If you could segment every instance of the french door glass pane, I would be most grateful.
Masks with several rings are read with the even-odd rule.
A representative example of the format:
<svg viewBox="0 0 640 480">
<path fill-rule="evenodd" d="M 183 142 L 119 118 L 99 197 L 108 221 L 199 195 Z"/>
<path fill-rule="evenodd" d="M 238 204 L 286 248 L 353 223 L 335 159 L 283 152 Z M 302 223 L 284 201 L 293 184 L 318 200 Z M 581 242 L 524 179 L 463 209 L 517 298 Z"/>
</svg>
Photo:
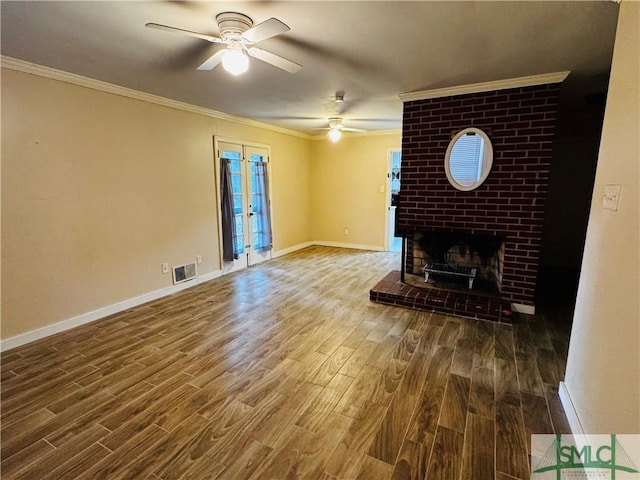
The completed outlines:
<svg viewBox="0 0 640 480">
<path fill-rule="evenodd" d="M 270 257 L 270 253 L 272 241 L 268 195 L 268 185 L 267 156 L 262 148 L 244 147 L 238 145 L 228 146 L 224 145 L 221 150 L 221 157 L 228 160 L 232 205 L 233 220 L 235 227 L 234 237 L 232 242 L 235 255 L 246 254 L 245 261 L 249 263 L 262 261 Z"/>
<path fill-rule="evenodd" d="M 267 208 L 266 196 L 267 192 L 264 191 L 264 180 L 261 176 L 263 170 L 258 165 L 265 161 L 263 155 L 250 154 L 250 174 L 251 202 L 253 215 L 252 220 L 252 242 L 253 248 L 257 251 L 270 247 L 270 241 L 269 236 L 265 230 L 265 224 L 267 220 L 265 217 L 265 208 Z"/>
<path fill-rule="evenodd" d="M 235 239 L 235 253 L 239 254 L 244 252 L 244 245 L 243 224 L 243 215 L 241 214 L 235 216 L 236 228 L 237 235 Z"/>
<path fill-rule="evenodd" d="M 242 214 L 242 197 L 239 195 L 234 195 L 233 199 L 234 201 L 234 214 Z"/>
<path fill-rule="evenodd" d="M 234 254 L 239 254 L 244 253 L 244 235 L 243 216 L 244 212 L 242 198 L 242 165 L 240 152 L 230 151 L 223 151 L 223 158 L 230 160 L 229 165 L 231 176 L 231 183 L 233 198 L 233 205 L 236 227 L 236 236 L 233 240 L 234 246 Z"/>
<path fill-rule="evenodd" d="M 232 176 L 232 186 L 234 195 L 236 195 L 241 194 L 242 188 L 242 179 L 240 174 L 232 173 L 231 178 Z"/>
</svg>

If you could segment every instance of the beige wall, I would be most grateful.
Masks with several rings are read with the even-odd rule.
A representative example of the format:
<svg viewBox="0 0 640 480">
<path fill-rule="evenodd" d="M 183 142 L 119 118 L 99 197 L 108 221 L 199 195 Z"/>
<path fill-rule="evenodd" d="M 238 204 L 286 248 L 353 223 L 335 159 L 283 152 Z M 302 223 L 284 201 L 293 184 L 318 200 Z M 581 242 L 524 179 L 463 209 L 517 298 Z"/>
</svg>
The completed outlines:
<svg viewBox="0 0 640 480">
<path fill-rule="evenodd" d="M 385 236 L 387 147 L 400 147 L 400 134 L 345 138 L 339 143 L 311 140 L 153 104 L 8 69 L 2 69 L 2 323 L 0 339 L 8 339 L 171 286 L 171 275 L 161 275 L 160 264 L 180 265 L 203 255 L 200 276 L 220 270 L 213 160 L 213 136 L 264 144 L 271 146 L 272 201 L 275 254 L 314 241 L 383 249 Z M 345 227 L 350 228 L 350 237 L 342 235 Z"/>
<path fill-rule="evenodd" d="M 310 241 L 311 181 L 310 140 L 156 105 L 3 68 L 2 79 L 2 339 L 11 337 L 172 285 L 170 275 L 161 275 L 161 262 L 177 265 L 195 260 L 197 254 L 203 255 L 200 275 L 220 270 L 213 164 L 213 135 L 217 135 L 271 145 L 272 195 L 275 252 Z"/>
<path fill-rule="evenodd" d="M 349 137 L 345 135 L 340 141 L 335 144 L 323 139 L 314 141 L 312 147 L 312 221 L 311 230 L 313 239 L 324 242 L 356 245 L 379 249 L 384 249 L 387 193 L 388 148 L 401 148 L 401 133 L 395 134 Z M 344 228 L 349 228 L 349 236 L 344 235 Z M 384 192 L 380 192 L 380 186 L 384 186 Z"/>
<path fill-rule="evenodd" d="M 595 184 L 573 326 L 565 383 L 580 422 L 586 433 L 640 433 L 640 190 L 640 139 L 640 2 L 623 0 L 620 9 L 609 89 Z M 602 209 L 603 187 L 608 184 L 621 184 L 622 190 L 618 212 Z"/>
</svg>

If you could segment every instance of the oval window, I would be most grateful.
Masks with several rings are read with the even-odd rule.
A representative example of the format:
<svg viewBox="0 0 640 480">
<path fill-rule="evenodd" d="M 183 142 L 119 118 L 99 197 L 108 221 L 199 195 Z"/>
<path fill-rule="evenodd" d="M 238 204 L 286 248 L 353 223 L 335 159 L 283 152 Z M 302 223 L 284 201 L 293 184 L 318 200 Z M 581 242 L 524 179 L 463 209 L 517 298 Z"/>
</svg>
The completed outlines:
<svg viewBox="0 0 640 480">
<path fill-rule="evenodd" d="M 490 139 L 483 131 L 477 128 L 466 128 L 456 134 L 451 141 L 447 149 L 445 159 L 445 169 L 448 180 L 457 190 L 468 191 L 477 188 L 485 181 L 491 169 L 493 157 L 493 151 Z"/>
</svg>

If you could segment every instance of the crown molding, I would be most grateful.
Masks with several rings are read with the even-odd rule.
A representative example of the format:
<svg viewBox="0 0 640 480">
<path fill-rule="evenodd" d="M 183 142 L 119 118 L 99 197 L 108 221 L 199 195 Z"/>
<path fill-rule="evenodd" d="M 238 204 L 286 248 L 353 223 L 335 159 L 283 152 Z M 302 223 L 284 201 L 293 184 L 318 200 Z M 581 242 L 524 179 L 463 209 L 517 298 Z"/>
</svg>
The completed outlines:
<svg viewBox="0 0 640 480">
<path fill-rule="evenodd" d="M 523 87 L 555 83 L 559 83 L 565 80 L 571 71 L 558 72 L 486 82 L 436 89 L 402 93 L 399 96 L 403 102 L 436 98 L 491 91 Z"/>
<path fill-rule="evenodd" d="M 402 129 L 391 129 L 389 130 L 381 130 L 361 132 L 347 132 L 344 137 L 345 138 L 366 137 L 388 135 L 393 135 L 391 134 L 402 135 Z M 327 140 L 327 136 L 325 132 L 325 134 L 321 134 L 312 136 L 311 139 L 315 141 L 323 140 Z"/>
<path fill-rule="evenodd" d="M 311 136 L 300 132 L 237 116 L 151 94 L 135 90 L 83 76 L 43 66 L 6 56 L 0 56 L 0 67 L 35 75 L 96 90 L 180 110 L 240 124 L 272 131 L 309 140 Z"/>
</svg>

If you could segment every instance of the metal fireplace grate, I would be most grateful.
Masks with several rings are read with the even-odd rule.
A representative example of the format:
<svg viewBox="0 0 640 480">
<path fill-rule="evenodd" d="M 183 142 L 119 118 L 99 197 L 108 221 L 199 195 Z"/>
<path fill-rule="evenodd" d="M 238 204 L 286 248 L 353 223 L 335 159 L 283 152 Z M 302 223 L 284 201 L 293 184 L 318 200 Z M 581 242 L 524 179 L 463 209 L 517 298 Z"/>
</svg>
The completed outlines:
<svg viewBox="0 0 640 480">
<path fill-rule="evenodd" d="M 430 274 L 450 277 L 465 278 L 468 280 L 468 288 L 472 289 L 474 280 L 475 280 L 477 269 L 472 267 L 460 266 L 441 263 L 435 263 L 431 262 L 426 264 L 424 268 L 425 278 L 425 282 L 427 282 Z"/>
</svg>

